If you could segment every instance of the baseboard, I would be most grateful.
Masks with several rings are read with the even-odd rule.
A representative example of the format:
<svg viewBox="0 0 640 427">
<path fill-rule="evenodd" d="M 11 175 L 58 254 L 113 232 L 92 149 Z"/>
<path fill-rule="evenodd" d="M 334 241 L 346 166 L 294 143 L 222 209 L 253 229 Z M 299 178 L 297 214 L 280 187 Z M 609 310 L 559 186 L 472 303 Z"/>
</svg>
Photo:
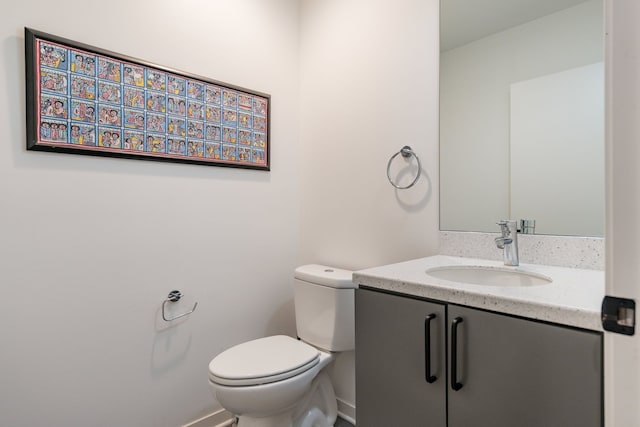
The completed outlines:
<svg viewBox="0 0 640 427">
<path fill-rule="evenodd" d="M 356 425 L 355 414 L 356 414 L 355 409 L 355 405 L 351 403 L 345 401 L 337 397 L 337 403 L 338 415 L 345 420 L 349 422 L 355 426 Z"/>
<path fill-rule="evenodd" d="M 219 410 L 182 426 L 183 427 L 228 427 L 232 425 L 233 419 L 233 415 L 229 412 L 223 409 Z"/>
</svg>

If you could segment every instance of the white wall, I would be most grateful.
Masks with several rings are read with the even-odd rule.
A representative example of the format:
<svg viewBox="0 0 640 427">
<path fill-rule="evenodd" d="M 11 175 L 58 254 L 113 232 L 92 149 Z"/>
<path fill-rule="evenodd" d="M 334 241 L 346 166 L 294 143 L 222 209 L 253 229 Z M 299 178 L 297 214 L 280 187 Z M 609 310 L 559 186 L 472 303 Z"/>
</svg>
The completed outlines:
<svg viewBox="0 0 640 427">
<path fill-rule="evenodd" d="M 304 172 L 301 176 L 301 259 L 356 269 L 429 255 L 437 252 L 438 224 L 438 134 L 437 130 L 438 52 L 438 2 L 419 0 L 301 0 L 301 162 Z M 412 189 L 396 191 L 387 180 L 386 169 L 388 159 L 404 145 L 410 145 L 422 160 L 423 175 Z M 393 175 L 406 185 L 413 170 L 403 169 L 404 161 L 397 158 Z"/>
<path fill-rule="evenodd" d="M 300 261 L 324 263 L 350 269 L 357 269 L 436 254 L 438 246 L 438 104 L 438 0 L 409 0 L 301 0 L 301 166 L 301 210 Z M 412 189 L 396 191 L 387 180 L 386 170 L 388 159 L 404 145 L 410 145 L 422 161 L 422 176 Z M 350 352 L 338 357 L 331 372 L 337 396 L 349 408 L 355 401 L 354 354 Z M 402 185 L 409 184 L 416 165 L 407 163 L 399 156 L 393 164 L 392 175 Z"/>
<path fill-rule="evenodd" d="M 233 344 L 272 333 L 294 334 L 291 273 L 298 263 L 317 262 L 355 269 L 436 253 L 438 236 L 437 63 L 437 1 L 242 0 L 196 1 L 140 3 L 116 0 L 99 8 L 77 0 L 62 0 L 54 6 L 42 0 L 26 0 L 5 5 L 0 20 L 0 288 L 6 300 L 0 313 L 0 425 L 27 427 L 70 425 L 158 427 L 184 424 L 219 408 L 207 388 L 207 364 L 212 357 Z M 271 172 L 32 152 L 25 151 L 24 26 L 171 67 L 272 94 Z M 423 161 L 423 176 L 413 190 L 395 191 L 386 180 L 387 159 L 406 144 L 411 145 Z M 162 301 L 176 287 L 186 295 L 180 309 L 199 301 L 196 313 L 170 327 L 159 318 Z M 335 369 L 338 394 L 353 403 L 353 353 L 340 359 Z M 401 159 L 392 170 L 402 182 L 412 170 Z"/>
<path fill-rule="evenodd" d="M 78 0 L 45 1 L 24 0 L 4 3 L 0 21 L 0 289 L 3 299 L 0 317 L 0 425 L 15 427 L 62 426 L 96 426 L 175 427 L 211 412 L 217 407 L 207 387 L 207 364 L 220 350 L 242 341 L 272 333 L 294 333 L 291 284 L 291 273 L 297 261 L 298 227 L 299 142 L 298 5 L 296 0 L 141 1 L 115 0 L 100 5 Z M 25 151 L 24 50 L 23 27 L 26 26 L 163 65 L 272 94 L 272 171 L 267 172 L 33 152 Z M 184 309 L 197 299 L 199 306 L 194 314 L 170 328 L 159 318 L 160 305 L 171 289 L 181 289 L 185 295 Z"/>
<path fill-rule="evenodd" d="M 442 160 L 441 181 L 441 226 L 442 230 L 477 231 L 496 231 L 495 220 L 509 216 L 509 88 L 511 83 L 521 81 L 572 68 L 602 61 L 602 1 L 592 0 L 581 5 L 558 12 L 445 52 L 441 56 L 441 156 Z"/>
</svg>

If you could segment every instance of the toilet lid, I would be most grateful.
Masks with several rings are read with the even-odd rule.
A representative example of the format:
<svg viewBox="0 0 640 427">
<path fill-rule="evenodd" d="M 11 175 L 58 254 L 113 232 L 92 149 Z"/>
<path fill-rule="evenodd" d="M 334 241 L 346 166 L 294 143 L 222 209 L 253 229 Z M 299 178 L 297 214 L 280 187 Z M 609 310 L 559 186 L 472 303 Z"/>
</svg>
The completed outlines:
<svg viewBox="0 0 640 427">
<path fill-rule="evenodd" d="M 303 342 L 287 336 L 279 335 L 254 340 L 237 345 L 221 353 L 212 360 L 209 365 L 210 380 L 218 384 L 239 386 L 244 385 L 256 385 L 279 381 L 292 377 L 311 368 L 319 363 L 319 353 L 317 349 Z"/>
</svg>

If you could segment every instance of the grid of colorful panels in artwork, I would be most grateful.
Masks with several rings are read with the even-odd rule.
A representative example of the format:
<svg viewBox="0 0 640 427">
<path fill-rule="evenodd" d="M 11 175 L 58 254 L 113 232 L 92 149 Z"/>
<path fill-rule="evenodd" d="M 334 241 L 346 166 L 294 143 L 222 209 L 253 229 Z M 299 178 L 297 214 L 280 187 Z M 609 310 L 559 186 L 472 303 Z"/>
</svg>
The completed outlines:
<svg viewBox="0 0 640 427">
<path fill-rule="evenodd" d="M 52 42 L 37 40 L 38 110 L 39 142 L 52 145 L 141 154 L 171 158 L 187 158 L 205 161 L 262 166 L 267 163 L 268 125 L 268 98 L 250 93 L 89 52 Z"/>
</svg>

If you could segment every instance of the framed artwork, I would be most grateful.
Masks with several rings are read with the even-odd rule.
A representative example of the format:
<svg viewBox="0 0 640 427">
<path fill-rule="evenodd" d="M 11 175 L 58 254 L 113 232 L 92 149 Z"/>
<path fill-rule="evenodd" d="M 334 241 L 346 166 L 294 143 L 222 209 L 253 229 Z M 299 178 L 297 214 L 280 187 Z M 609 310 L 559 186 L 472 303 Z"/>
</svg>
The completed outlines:
<svg viewBox="0 0 640 427">
<path fill-rule="evenodd" d="M 27 124 L 27 149 L 44 151 L 199 164 L 265 170 L 270 170 L 270 95 L 190 74 L 25 28 Z"/>
</svg>

